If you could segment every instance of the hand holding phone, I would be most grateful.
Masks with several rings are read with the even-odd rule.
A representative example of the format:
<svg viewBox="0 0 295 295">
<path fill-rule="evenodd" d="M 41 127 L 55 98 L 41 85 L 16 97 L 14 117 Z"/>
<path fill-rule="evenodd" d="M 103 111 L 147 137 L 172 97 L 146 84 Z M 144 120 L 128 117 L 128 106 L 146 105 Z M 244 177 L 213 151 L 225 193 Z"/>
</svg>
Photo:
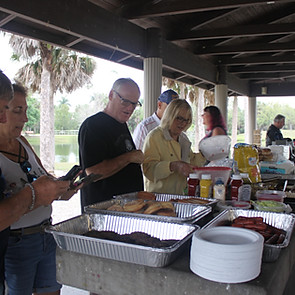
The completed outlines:
<svg viewBox="0 0 295 295">
<path fill-rule="evenodd" d="M 80 174 L 82 171 L 82 170 L 81 166 L 75 165 L 74 165 L 68 172 L 67 174 L 58 178 L 58 180 L 69 180 L 73 182 Z"/>
<path fill-rule="evenodd" d="M 75 182 L 74 181 L 71 185 L 71 188 L 74 189 L 81 185 L 82 184 L 83 184 L 83 188 L 84 187 L 89 184 L 98 180 L 103 176 L 99 174 L 94 174 L 92 173 L 80 179 Z"/>
</svg>

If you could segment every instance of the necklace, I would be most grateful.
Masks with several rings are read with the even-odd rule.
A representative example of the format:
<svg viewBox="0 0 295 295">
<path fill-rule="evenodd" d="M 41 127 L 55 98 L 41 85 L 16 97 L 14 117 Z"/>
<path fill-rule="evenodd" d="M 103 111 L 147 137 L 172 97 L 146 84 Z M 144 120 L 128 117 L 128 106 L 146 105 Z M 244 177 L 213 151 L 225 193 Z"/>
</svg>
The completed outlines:
<svg viewBox="0 0 295 295">
<path fill-rule="evenodd" d="M 25 162 L 28 158 L 28 155 L 26 149 L 22 147 L 22 146 L 20 142 L 19 143 L 19 150 L 18 154 L 12 153 L 7 151 L 1 150 L 0 151 L 2 153 L 4 153 L 18 158 L 17 162 L 19 163 L 23 162 L 21 160 L 23 159 Z M 22 154 L 22 148 L 24 149 L 24 157 Z"/>
</svg>

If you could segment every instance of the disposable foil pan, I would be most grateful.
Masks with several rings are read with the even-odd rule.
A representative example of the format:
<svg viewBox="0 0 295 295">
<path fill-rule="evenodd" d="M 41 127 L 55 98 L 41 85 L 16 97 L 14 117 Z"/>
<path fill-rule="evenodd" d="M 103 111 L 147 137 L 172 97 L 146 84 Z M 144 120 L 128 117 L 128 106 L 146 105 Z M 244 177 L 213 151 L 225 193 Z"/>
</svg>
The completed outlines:
<svg viewBox="0 0 295 295">
<path fill-rule="evenodd" d="M 183 248 L 184 244 L 189 240 L 194 232 L 200 228 L 196 225 L 160 221 L 149 219 L 125 216 L 118 216 L 110 214 L 84 214 L 79 216 L 46 228 L 46 232 L 53 234 L 58 246 L 62 249 L 89 255 L 148 266 L 155 267 L 164 267 L 173 261 Z M 103 231 L 113 231 L 119 234 L 128 234 L 134 232 L 142 232 L 163 240 L 169 239 L 178 240 L 171 246 L 163 248 L 155 248 L 102 239 L 83 236 L 82 234 L 90 230 Z"/>
<path fill-rule="evenodd" d="M 170 216 L 166 216 L 147 214 L 129 212 L 111 211 L 106 209 L 113 205 L 118 204 L 123 205 L 131 201 L 130 199 L 114 199 L 105 201 L 83 207 L 86 213 L 100 213 L 104 214 L 112 212 L 113 215 L 117 215 L 143 217 L 158 220 L 163 220 L 169 222 L 179 222 L 192 223 L 197 221 L 205 216 L 211 212 L 212 208 L 208 206 L 204 206 L 184 203 L 172 203 L 175 209 L 176 217 Z"/>
<path fill-rule="evenodd" d="M 279 256 L 281 249 L 287 247 L 289 244 L 293 230 L 295 221 L 295 215 L 291 214 L 279 213 L 262 211 L 250 210 L 244 210 L 230 209 L 223 211 L 217 216 L 204 226 L 203 228 L 207 228 L 222 225 L 228 221 L 232 222 L 236 218 L 240 216 L 247 217 L 262 217 L 264 222 L 277 228 L 282 229 L 286 231 L 286 237 L 282 244 L 272 245 L 264 244 L 263 258 L 261 259 L 265 262 L 272 262 L 276 260 Z"/>
<path fill-rule="evenodd" d="M 192 198 L 192 196 L 183 195 L 167 194 L 154 193 L 157 201 L 169 201 L 172 199 L 187 199 Z M 201 205 L 214 207 L 217 204 L 218 200 L 216 199 L 208 198 L 194 197 L 195 198 L 199 200 L 200 200 L 200 204 L 193 204 L 196 205 Z M 131 192 L 133 193 L 128 193 L 120 195 L 117 195 L 112 198 L 116 199 L 137 199 L 137 196 L 138 192 Z M 208 201 L 208 203 L 204 204 L 202 204 L 202 201 Z"/>
</svg>

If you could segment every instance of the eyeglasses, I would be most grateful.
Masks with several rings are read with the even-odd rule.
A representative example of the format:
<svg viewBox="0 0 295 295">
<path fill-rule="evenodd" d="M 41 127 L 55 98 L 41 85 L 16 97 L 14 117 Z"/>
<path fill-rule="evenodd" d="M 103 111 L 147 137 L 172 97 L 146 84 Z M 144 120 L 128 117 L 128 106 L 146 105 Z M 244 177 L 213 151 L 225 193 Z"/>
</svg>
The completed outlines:
<svg viewBox="0 0 295 295">
<path fill-rule="evenodd" d="M 186 119 L 181 116 L 177 116 L 176 119 L 179 123 L 184 123 L 188 124 L 190 121 L 190 119 Z"/>
<path fill-rule="evenodd" d="M 133 102 L 129 100 L 122 97 L 117 91 L 113 90 L 113 92 L 115 92 L 117 94 L 121 101 L 121 104 L 125 107 L 127 107 L 131 105 L 134 107 L 132 108 L 137 108 L 135 107 L 140 106 L 141 108 L 142 104 L 138 101 L 139 102 Z"/>
<path fill-rule="evenodd" d="M 28 173 L 31 171 L 32 167 L 30 163 L 27 160 L 22 162 L 21 161 L 20 166 L 21 168 L 26 175 L 29 183 L 31 183 L 37 179 L 38 177 L 36 175 L 30 174 Z"/>
</svg>

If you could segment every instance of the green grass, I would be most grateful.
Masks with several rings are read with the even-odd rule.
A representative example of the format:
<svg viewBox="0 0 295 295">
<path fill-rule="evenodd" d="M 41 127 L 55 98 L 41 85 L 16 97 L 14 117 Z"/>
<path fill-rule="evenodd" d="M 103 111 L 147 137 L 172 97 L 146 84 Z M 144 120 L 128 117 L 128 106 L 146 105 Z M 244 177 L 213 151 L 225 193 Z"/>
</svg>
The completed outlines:
<svg viewBox="0 0 295 295">
<path fill-rule="evenodd" d="M 283 133 L 284 138 L 291 138 L 291 139 L 295 138 L 295 130 L 282 130 L 282 135 Z M 237 137 L 237 142 L 240 143 L 244 143 L 245 141 L 245 134 L 238 134 Z M 266 131 L 262 131 L 261 134 L 261 146 L 265 146 L 265 143 Z"/>
<path fill-rule="evenodd" d="M 68 171 L 69 171 L 71 167 L 79 163 L 62 162 L 58 162 L 60 163 L 55 163 L 55 170 Z"/>
<path fill-rule="evenodd" d="M 56 135 L 55 138 L 55 143 L 58 144 L 66 144 L 77 143 L 78 137 L 77 139 L 77 135 Z M 32 136 L 26 136 L 26 138 L 29 142 L 29 143 L 33 145 L 36 144 L 40 144 L 40 137 L 39 135 L 36 135 Z"/>
</svg>

